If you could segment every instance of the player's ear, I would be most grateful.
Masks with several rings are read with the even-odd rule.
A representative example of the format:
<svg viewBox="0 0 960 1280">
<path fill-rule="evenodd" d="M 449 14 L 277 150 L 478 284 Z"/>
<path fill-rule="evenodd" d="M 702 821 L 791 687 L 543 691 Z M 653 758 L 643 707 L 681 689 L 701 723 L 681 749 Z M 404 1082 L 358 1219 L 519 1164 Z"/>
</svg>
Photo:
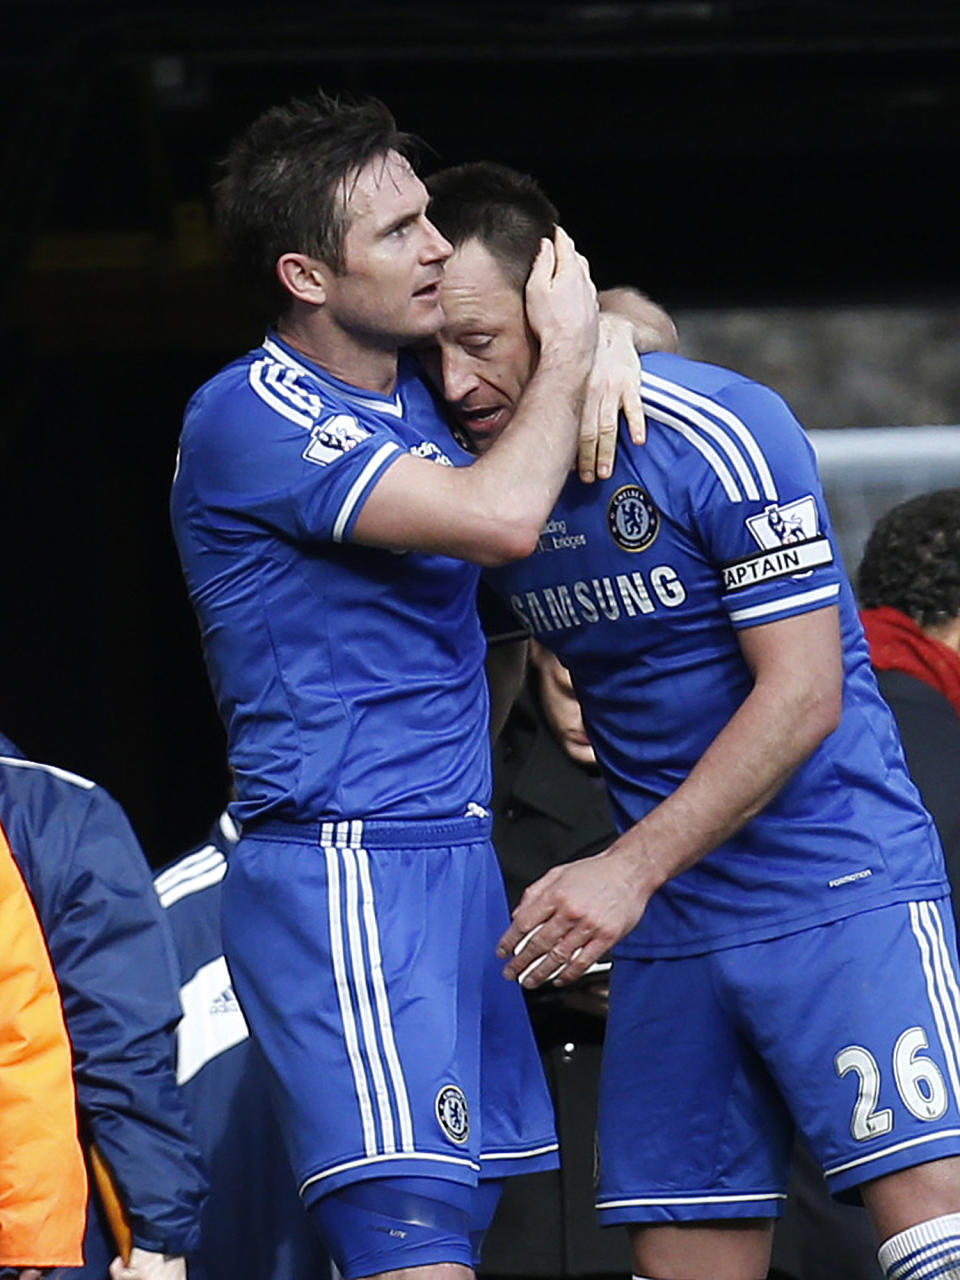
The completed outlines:
<svg viewBox="0 0 960 1280">
<path fill-rule="evenodd" d="M 276 274 L 282 286 L 297 300 L 316 306 L 322 305 L 326 300 L 325 280 L 326 276 L 326 268 L 319 260 L 302 253 L 290 252 L 279 256 L 276 265 Z"/>
</svg>

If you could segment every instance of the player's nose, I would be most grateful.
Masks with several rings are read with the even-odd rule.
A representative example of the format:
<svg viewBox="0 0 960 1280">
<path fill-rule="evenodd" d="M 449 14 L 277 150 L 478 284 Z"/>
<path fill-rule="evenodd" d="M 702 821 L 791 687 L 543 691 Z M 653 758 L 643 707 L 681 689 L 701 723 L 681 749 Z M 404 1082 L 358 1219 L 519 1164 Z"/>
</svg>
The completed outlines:
<svg viewBox="0 0 960 1280">
<path fill-rule="evenodd" d="M 445 238 L 434 224 L 428 218 L 424 218 L 425 230 L 427 234 L 424 247 L 424 262 L 444 262 L 453 254 L 453 248 L 449 241 Z"/>
<path fill-rule="evenodd" d="M 444 397 L 450 404 L 457 404 L 466 398 L 478 385 L 478 380 L 473 368 L 473 362 L 463 351 L 451 345 L 442 349 L 442 376 Z"/>
</svg>

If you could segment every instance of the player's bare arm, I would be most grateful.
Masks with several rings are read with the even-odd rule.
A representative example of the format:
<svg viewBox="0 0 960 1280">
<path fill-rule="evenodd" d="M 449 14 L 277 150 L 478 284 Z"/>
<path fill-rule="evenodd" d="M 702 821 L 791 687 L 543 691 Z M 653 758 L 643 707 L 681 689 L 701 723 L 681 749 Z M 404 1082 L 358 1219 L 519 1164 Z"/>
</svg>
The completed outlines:
<svg viewBox="0 0 960 1280">
<path fill-rule="evenodd" d="M 522 396 L 510 425 L 489 452 L 467 468 L 440 467 L 409 455 L 397 460 L 383 475 L 365 504 L 354 529 L 355 542 L 451 555 L 486 565 L 500 564 L 530 554 L 574 459 L 581 406 L 597 343 L 597 303 L 588 268 L 565 233 L 558 228 L 555 245 L 544 241 L 526 287 L 526 305 L 529 322 L 540 342 L 540 364 Z"/>
<path fill-rule="evenodd" d="M 831 607 L 747 630 L 740 634 L 741 649 L 755 680 L 749 695 L 677 790 L 597 857 L 552 870 L 527 890 L 497 951 L 507 961 L 503 975 L 533 988 L 552 978 L 562 985 L 577 980 L 594 961 L 638 923 L 652 894 L 668 880 L 686 870 L 755 816 L 840 721 L 843 674 L 837 610 Z"/>
</svg>

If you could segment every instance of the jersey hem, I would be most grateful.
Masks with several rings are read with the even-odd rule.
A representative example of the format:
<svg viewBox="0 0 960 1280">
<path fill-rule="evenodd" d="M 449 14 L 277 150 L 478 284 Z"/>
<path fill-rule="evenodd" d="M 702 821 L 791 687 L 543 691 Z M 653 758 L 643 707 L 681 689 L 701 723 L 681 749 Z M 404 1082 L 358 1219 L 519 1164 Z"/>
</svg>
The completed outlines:
<svg viewBox="0 0 960 1280">
<path fill-rule="evenodd" d="M 868 1153 L 823 1171 L 831 1192 L 835 1194 L 858 1186 L 864 1182 L 884 1175 L 949 1156 L 960 1155 L 960 1129 L 953 1128 L 904 1140 L 875 1152 Z"/>
<path fill-rule="evenodd" d="M 758 925 L 754 928 L 717 936 L 709 939 L 693 938 L 675 943 L 630 943 L 630 934 L 612 949 L 613 958 L 645 960 L 650 959 L 683 958 L 706 954 L 787 936 L 877 910 L 911 901 L 939 901 L 950 896 L 950 887 L 943 880 L 914 886 L 897 893 L 887 890 L 844 909 L 836 908 Z"/>
<path fill-rule="evenodd" d="M 655 1193 L 644 1195 L 627 1195 L 597 1201 L 596 1208 L 601 1226 L 638 1222 L 665 1222 L 747 1218 L 777 1218 L 783 1214 L 786 1198 L 786 1191 L 767 1191 L 730 1193 L 703 1190 L 677 1194 Z"/>
<path fill-rule="evenodd" d="M 480 1162 L 468 1156 L 454 1156 L 431 1152 L 406 1151 L 397 1153 L 372 1155 L 344 1161 L 308 1176 L 298 1186 L 298 1194 L 307 1205 L 340 1187 L 374 1178 L 391 1177 L 401 1175 L 437 1178 L 470 1186 L 476 1185 L 480 1171 Z"/>
<path fill-rule="evenodd" d="M 559 1167 L 559 1143 L 555 1140 L 546 1140 L 542 1143 L 516 1151 L 495 1151 L 481 1153 L 482 1178 L 499 1178 L 551 1170 Z"/>
</svg>

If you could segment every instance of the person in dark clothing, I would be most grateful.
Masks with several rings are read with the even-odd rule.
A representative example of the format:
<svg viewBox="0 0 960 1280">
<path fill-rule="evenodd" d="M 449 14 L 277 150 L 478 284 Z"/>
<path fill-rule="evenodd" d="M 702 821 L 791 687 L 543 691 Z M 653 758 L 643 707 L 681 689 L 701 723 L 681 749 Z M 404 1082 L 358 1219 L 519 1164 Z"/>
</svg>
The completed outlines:
<svg viewBox="0 0 960 1280">
<path fill-rule="evenodd" d="M 222 883 L 240 831 L 227 812 L 223 812 L 203 844 L 183 855 L 157 874 L 154 884 L 174 939 L 180 970 L 183 1017 L 178 1028 L 177 1076 L 210 1177 L 210 1194 L 203 1211 L 201 1246 L 191 1260 L 190 1280 L 330 1280 L 330 1261 L 301 1203 L 270 1102 L 267 1069 L 249 1033 L 234 992 L 223 951 L 220 921 Z"/>
<path fill-rule="evenodd" d="M 857 578 L 861 613 L 879 686 L 898 721 L 908 766 L 940 832 L 956 910 L 960 903 L 960 637 L 960 488 L 931 492 L 899 504 L 880 519 L 869 538 Z"/>
<path fill-rule="evenodd" d="M 199 1245 L 201 1212 L 207 1192 L 206 1174 L 175 1076 L 176 1027 L 181 1015 L 173 941 L 153 891 L 149 868 L 129 822 L 117 802 L 93 782 L 55 766 L 28 759 L 0 733 L 0 822 L 35 908 L 49 950 L 73 1051 L 73 1068 L 83 1141 L 95 1145 L 112 1176 L 133 1236 L 128 1266 L 113 1255 L 117 1252 L 103 1198 L 91 1195 L 82 1267 L 63 1269 L 63 1280 L 124 1280 L 186 1280 L 186 1257 Z"/>
<path fill-rule="evenodd" d="M 620 1232 L 600 1230 L 593 1212 L 597 1089 L 605 1018 L 608 964 L 601 964 L 572 989 L 539 989 L 525 994 L 555 1106 L 562 1160 L 560 1170 L 522 1175 L 509 1181 L 483 1250 L 480 1275 L 536 1277 L 630 1275 L 630 1249 Z M 552 866 L 601 851 L 616 836 L 610 809 L 567 672 L 555 657 L 533 642 L 528 682 L 511 713 L 494 751 L 493 834 L 512 910 L 528 886 Z"/>
</svg>

